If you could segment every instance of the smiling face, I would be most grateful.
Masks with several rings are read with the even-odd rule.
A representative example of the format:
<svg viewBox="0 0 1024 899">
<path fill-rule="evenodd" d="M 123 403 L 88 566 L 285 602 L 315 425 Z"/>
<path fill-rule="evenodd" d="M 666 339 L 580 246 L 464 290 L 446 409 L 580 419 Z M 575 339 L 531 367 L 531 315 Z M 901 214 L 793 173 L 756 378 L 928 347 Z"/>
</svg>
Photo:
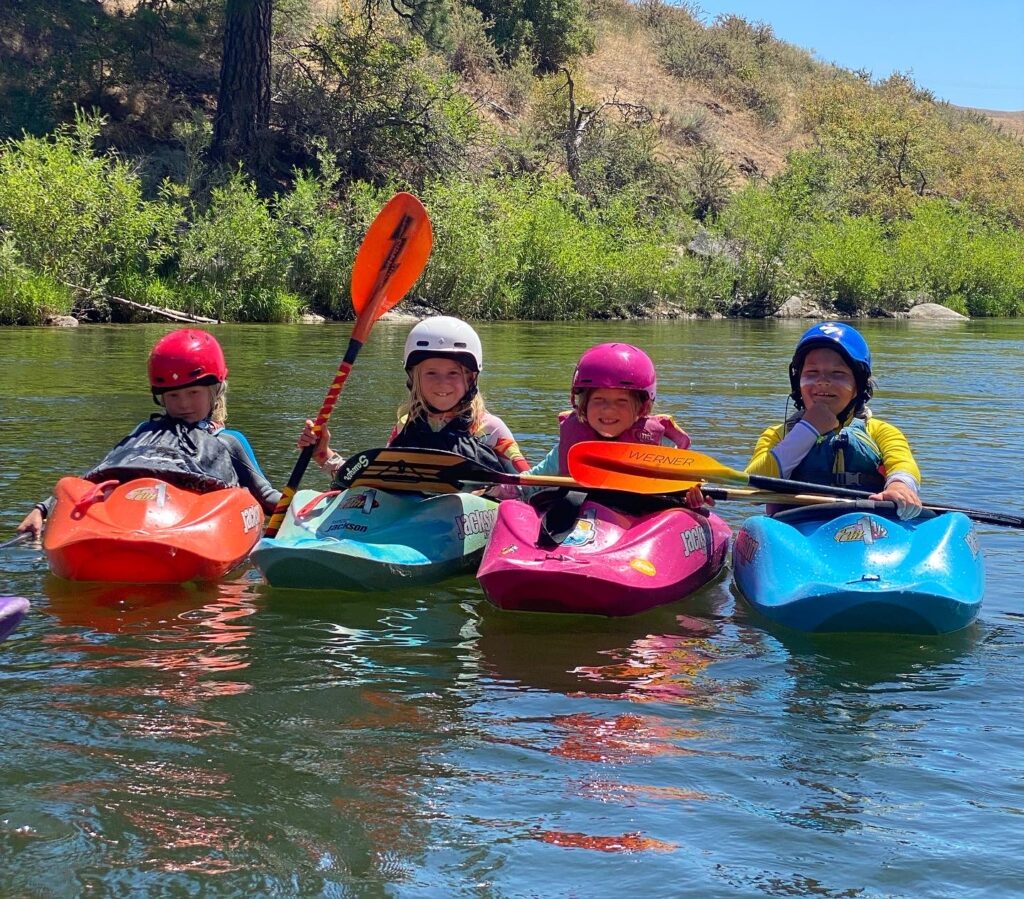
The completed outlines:
<svg viewBox="0 0 1024 899">
<path fill-rule="evenodd" d="M 837 417 L 853 400 L 857 392 L 856 380 L 852 370 L 842 356 L 834 350 L 823 348 L 817 348 L 810 351 L 804 359 L 799 381 L 801 397 L 805 408 L 809 409 L 816 405 L 825 405 Z"/>
<path fill-rule="evenodd" d="M 420 397 L 431 407 L 441 412 L 448 412 L 460 404 L 470 387 L 470 376 L 468 370 L 457 362 L 440 358 L 429 358 L 418 364 L 413 371 Z"/>
<path fill-rule="evenodd" d="M 635 423 L 640 413 L 640 404 L 634 392 L 627 389 L 613 388 L 602 388 L 591 391 L 587 399 L 585 413 L 586 420 L 592 429 L 605 438 L 613 439 L 618 437 Z"/>
<path fill-rule="evenodd" d="M 163 404 L 168 414 L 172 416 L 193 424 L 210 417 L 213 409 L 216 388 L 208 385 L 192 385 L 183 388 L 167 391 L 162 394 Z"/>
</svg>

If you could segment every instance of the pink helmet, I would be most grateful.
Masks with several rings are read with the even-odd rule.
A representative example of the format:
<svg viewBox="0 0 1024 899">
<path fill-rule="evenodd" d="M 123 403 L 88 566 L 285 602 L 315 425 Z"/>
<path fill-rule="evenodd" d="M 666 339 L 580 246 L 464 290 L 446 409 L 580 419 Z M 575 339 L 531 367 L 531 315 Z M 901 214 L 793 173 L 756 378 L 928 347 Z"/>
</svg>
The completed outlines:
<svg viewBox="0 0 1024 899">
<path fill-rule="evenodd" d="M 641 411 L 642 416 L 648 414 L 656 398 L 657 379 L 653 362 L 647 354 L 635 346 L 623 343 L 607 343 L 592 347 L 583 353 L 575 369 L 570 397 L 573 407 L 576 408 L 576 395 L 582 390 L 608 388 L 635 390 L 646 394 L 646 400 Z"/>
</svg>

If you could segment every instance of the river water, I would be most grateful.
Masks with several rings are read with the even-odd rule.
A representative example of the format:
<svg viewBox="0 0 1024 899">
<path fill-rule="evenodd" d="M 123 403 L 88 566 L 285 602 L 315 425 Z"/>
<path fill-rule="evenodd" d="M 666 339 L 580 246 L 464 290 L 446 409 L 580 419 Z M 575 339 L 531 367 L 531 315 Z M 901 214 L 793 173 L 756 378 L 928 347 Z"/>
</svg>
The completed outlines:
<svg viewBox="0 0 1024 899">
<path fill-rule="evenodd" d="M 365 597 L 270 589 L 251 568 L 219 586 L 158 588 L 68 584 L 52 577 L 38 548 L 0 549 L 0 591 L 30 598 L 30 615 L 0 649 L 0 896 L 620 896 L 626 889 L 645 896 L 1006 896 L 1022 891 L 1024 596 L 1024 531 L 978 526 L 989 579 L 978 623 L 949 637 L 798 637 L 754 623 L 724 577 L 688 599 L 632 619 L 520 615 L 491 609 L 471 577 L 416 592 Z M 784 416 L 787 360 L 805 322 L 486 324 L 484 393 L 535 461 L 549 448 L 577 355 L 589 344 L 618 338 L 645 346 L 659 365 L 659 409 L 675 413 L 699 449 L 740 468 L 762 428 Z M 1024 515 L 1019 486 L 1024 420 L 1024 321 L 957 324 L 865 323 L 880 384 L 872 408 L 907 432 L 924 473 L 927 499 Z M 0 330 L 0 541 L 61 475 L 84 471 L 153 407 L 144 386 L 147 348 L 167 327 Z M 219 327 L 231 368 L 230 421 L 247 433 L 272 481 L 287 479 L 302 418 L 316 413 L 348 340 L 347 325 Z M 405 386 L 400 361 L 407 324 L 381 322 L 363 349 L 332 419 L 336 447 L 345 453 L 382 444 Z M 735 526 L 755 507 L 722 502 L 717 509 Z M 304 484 L 324 483 L 314 468 Z"/>
</svg>

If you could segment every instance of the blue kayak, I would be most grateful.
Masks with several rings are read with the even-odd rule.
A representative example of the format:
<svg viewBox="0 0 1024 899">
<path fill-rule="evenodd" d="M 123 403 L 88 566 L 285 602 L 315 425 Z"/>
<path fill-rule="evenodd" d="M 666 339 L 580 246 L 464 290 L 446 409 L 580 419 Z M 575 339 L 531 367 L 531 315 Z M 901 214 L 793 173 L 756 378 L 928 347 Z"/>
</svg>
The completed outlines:
<svg viewBox="0 0 1024 899">
<path fill-rule="evenodd" d="M 901 521 L 893 515 L 851 507 L 847 502 L 790 509 L 773 517 L 758 515 L 747 520 L 738 533 L 733 550 L 734 579 L 740 593 L 758 613 L 771 621 L 804 632 L 875 632 L 942 635 L 966 627 L 978 616 L 984 591 L 984 563 L 972 521 L 959 511 L 936 515 L 926 511 L 916 519 Z"/>
<path fill-rule="evenodd" d="M 364 488 L 318 494 L 313 491 L 298 491 L 276 537 L 260 539 L 250 558 L 272 586 L 360 591 L 383 591 L 434 583 L 459 574 L 474 574 L 497 516 L 497 502 L 467 492 L 432 495 Z"/>
<path fill-rule="evenodd" d="M 29 601 L 22 597 L 10 596 L 0 596 L 0 640 L 5 639 L 15 628 L 21 620 L 29 606 Z"/>
</svg>

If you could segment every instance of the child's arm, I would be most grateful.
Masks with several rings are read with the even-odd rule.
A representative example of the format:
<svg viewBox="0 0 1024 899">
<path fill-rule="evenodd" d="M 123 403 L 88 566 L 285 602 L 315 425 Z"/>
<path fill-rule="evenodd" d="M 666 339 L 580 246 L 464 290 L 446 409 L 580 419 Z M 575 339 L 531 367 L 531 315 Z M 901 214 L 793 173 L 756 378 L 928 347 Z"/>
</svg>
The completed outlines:
<svg viewBox="0 0 1024 899">
<path fill-rule="evenodd" d="M 314 421 L 306 419 L 303 431 L 296 444 L 300 450 L 315 443 L 315 447 L 312 458 L 324 472 L 333 478 L 344 463 L 344 458 L 329 446 L 330 432 L 327 426 L 323 425 L 318 440 L 313 433 Z"/>
<path fill-rule="evenodd" d="M 784 424 L 767 428 L 759 438 L 752 455 L 745 469 L 746 473 L 779 478 L 788 476 L 797 466 L 817 440 L 817 432 L 809 425 L 792 429 L 783 438 Z"/>
<path fill-rule="evenodd" d="M 883 489 L 870 497 L 875 500 L 896 502 L 898 515 L 902 520 L 917 517 L 922 508 L 919 492 L 921 474 L 905 436 L 897 427 L 872 417 L 867 424 L 868 433 L 877 444 L 882 455 L 886 478 Z"/>
</svg>

